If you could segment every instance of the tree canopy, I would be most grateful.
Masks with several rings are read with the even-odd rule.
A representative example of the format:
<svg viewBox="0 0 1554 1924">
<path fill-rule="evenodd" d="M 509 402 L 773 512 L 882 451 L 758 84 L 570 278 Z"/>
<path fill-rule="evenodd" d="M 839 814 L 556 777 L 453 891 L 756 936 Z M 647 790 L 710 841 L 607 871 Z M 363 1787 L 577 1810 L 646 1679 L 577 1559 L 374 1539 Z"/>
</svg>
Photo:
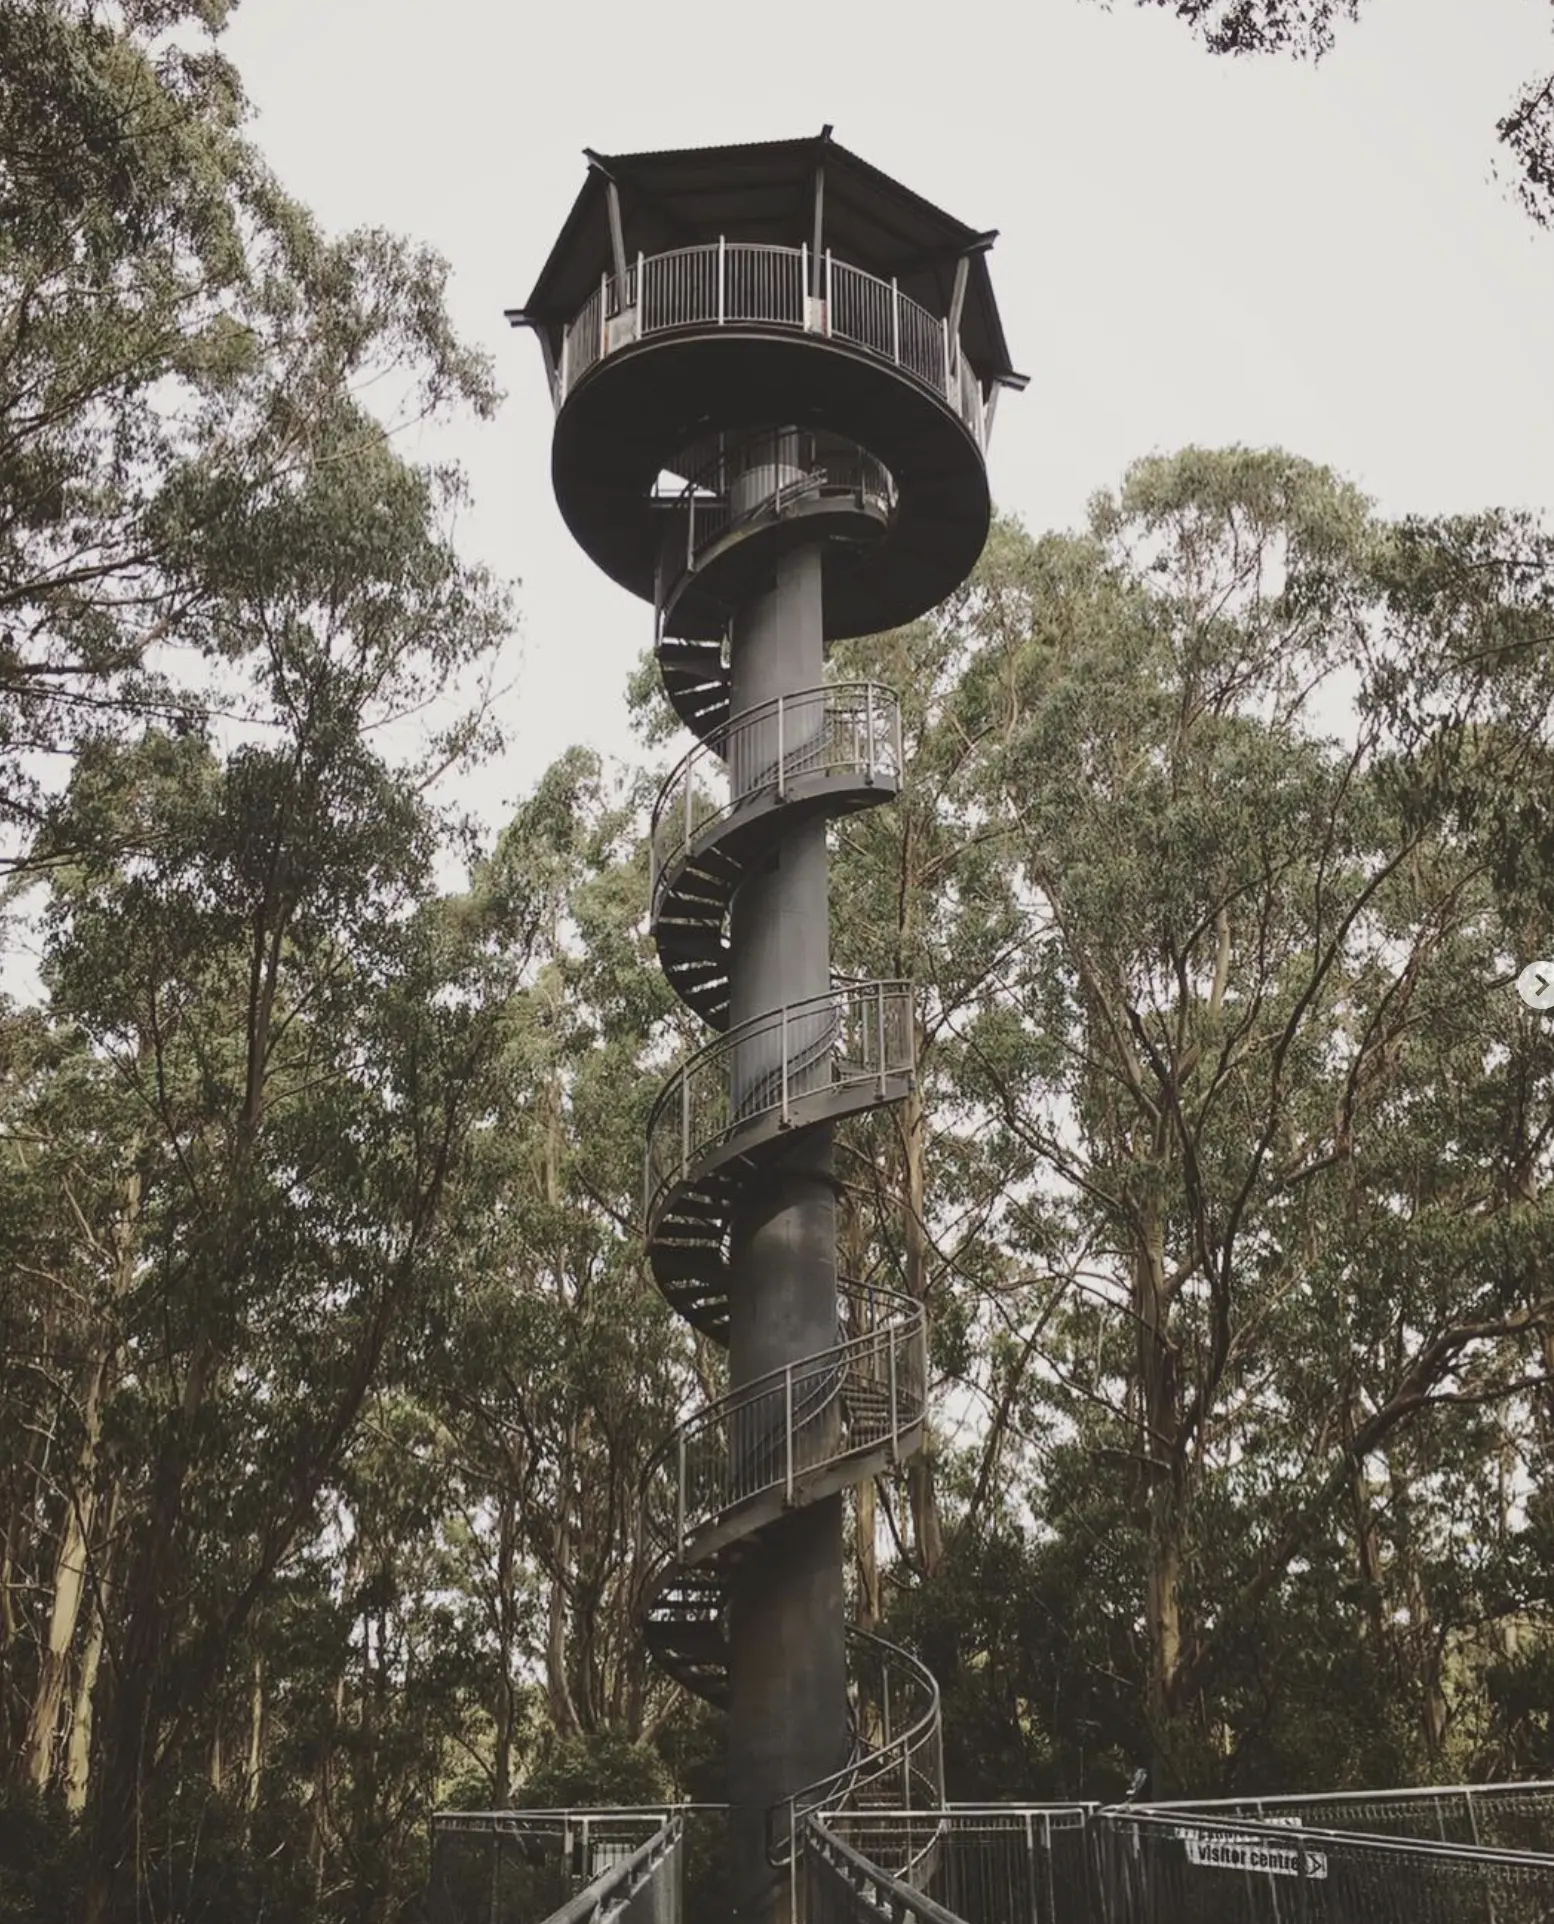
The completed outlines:
<svg viewBox="0 0 1554 1924">
<path fill-rule="evenodd" d="M 647 1665 L 637 1626 L 650 1568 L 639 1478 L 678 1410 L 721 1389 L 722 1356 L 668 1315 L 639 1237 L 642 1137 L 661 1074 L 694 1036 L 646 942 L 647 808 L 680 744 L 651 672 L 635 677 L 640 767 L 564 749 L 492 837 L 459 815 L 436 778 L 484 754 L 513 595 L 458 550 L 459 473 L 408 461 L 393 428 L 423 411 L 493 409 L 491 373 L 448 324 L 441 263 L 385 232 L 326 236 L 247 143 L 241 82 L 219 53 L 222 6 L 0 0 L 0 812 L 10 905 L 34 912 L 40 985 L 0 1005 L 0 1915 L 43 1920 L 266 1915 L 282 1924 L 380 1924 L 417 1904 L 434 1807 L 718 1795 L 718 1724 Z M 1552 533 L 1533 515 L 1386 520 L 1343 478 L 1282 450 L 1190 448 L 1138 462 L 1067 532 L 1002 520 L 964 589 L 912 627 L 836 645 L 831 670 L 899 689 L 909 778 L 899 803 L 838 827 L 832 904 L 837 965 L 913 979 L 921 1073 L 912 1101 L 844 1132 L 838 1162 L 846 1269 L 927 1304 L 935 1385 L 932 1448 L 858 1497 L 849 1530 L 851 1612 L 915 1647 L 942 1679 L 952 1796 L 1114 1796 L 1146 1760 L 1160 1780 L 1213 1793 L 1554 1772 L 1553 1029 L 1510 986 L 1554 930 Z M 1315 50 L 1341 9 L 1180 9 L 1212 39 L 1243 17 Z"/>
</svg>

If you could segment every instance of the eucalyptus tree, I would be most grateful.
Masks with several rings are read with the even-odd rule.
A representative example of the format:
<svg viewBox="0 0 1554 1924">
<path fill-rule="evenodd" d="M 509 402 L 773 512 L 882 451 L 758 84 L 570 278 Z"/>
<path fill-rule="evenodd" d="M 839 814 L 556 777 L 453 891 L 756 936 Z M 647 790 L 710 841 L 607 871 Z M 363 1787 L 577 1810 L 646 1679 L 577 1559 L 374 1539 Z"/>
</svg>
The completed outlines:
<svg viewBox="0 0 1554 1924">
<path fill-rule="evenodd" d="M 1027 1623 L 1025 1653 L 1045 1643 L 1093 1745 L 1152 1744 L 1161 1773 L 1198 1782 L 1312 1732 L 1268 1734 L 1302 1679 L 1371 1614 L 1393 1627 L 1362 1666 L 1373 1698 L 1387 1665 L 1427 1766 L 1446 1739 L 1445 1665 L 1472 1624 L 1506 1606 L 1504 1557 L 1464 1581 L 1452 1554 L 1484 1521 L 1473 1480 L 1485 1443 L 1478 1411 L 1522 1433 L 1546 1380 L 1548 1039 L 1510 997 L 1506 962 L 1540 901 L 1536 842 L 1509 871 L 1492 828 L 1536 791 L 1548 713 L 1541 656 L 1500 645 L 1492 716 L 1446 764 L 1448 669 L 1420 642 L 1444 606 L 1419 573 L 1445 535 L 1384 529 L 1334 476 L 1282 455 L 1188 453 L 1140 464 L 1079 537 L 1015 538 L 991 553 L 954 611 L 965 660 L 942 725 L 963 747 L 961 821 L 988 907 L 980 985 L 954 1031 L 952 1113 L 999 1179 L 976 1303 L 990 1422 L 951 1484 L 971 1568 L 1000 1532 L 1036 1530 L 1032 1585 L 1048 1592 L 1064 1555 L 1077 1582 L 1063 1639 Z M 1506 581 L 1485 585 L 1450 630 L 1463 651 L 1532 631 Z M 1293 1641 L 1284 1675 L 1257 1681 L 1257 1647 L 1282 1622 Z M 1359 690 L 1347 717 L 1335 705 L 1343 671 Z M 1129 1675 L 1141 1680 L 1142 1722 L 1128 1713 Z M 1040 1693 L 1027 1662 L 1026 1730 Z"/>
<path fill-rule="evenodd" d="M 659 1549 L 644 1528 L 641 1477 L 692 1382 L 691 1357 L 648 1273 L 640 1237 L 642 1146 L 666 1032 L 681 1028 L 644 937 L 647 874 L 640 792 L 614 784 L 594 757 L 575 750 L 548 770 L 479 871 L 478 887 L 493 904 L 521 904 L 547 931 L 540 965 L 509 1017 L 506 1046 L 517 1086 L 533 1092 L 526 1106 L 485 1138 L 480 1171 L 491 1198 L 468 1286 L 446 1334 L 438 1393 L 469 1474 L 489 1558 L 481 1587 L 497 1652 L 489 1793 L 501 1800 L 552 1746 L 649 1745 L 677 1697 L 648 1666 L 637 1616 Z M 548 1736 L 537 1751 L 524 1679 L 541 1682 Z"/>
<path fill-rule="evenodd" d="M 27 866 L 44 804 L 78 745 L 148 716 L 197 716 L 221 704 L 202 671 L 201 655 L 245 653 L 261 645 L 256 633 L 189 618 L 223 599 L 221 570 L 232 563 L 230 510 L 253 490 L 284 488 L 321 461 L 367 454 L 397 419 L 457 404 L 490 415 L 497 400 L 486 362 L 456 340 L 442 302 L 446 268 L 432 255 L 374 230 L 331 241 L 282 189 L 242 129 L 247 110 L 240 79 L 218 48 L 228 0 L 134 0 L 110 10 L 87 0 L 7 0 L 0 8 L 0 824 L 4 862 Z M 340 395 L 372 385 L 376 412 L 341 415 Z"/>
</svg>

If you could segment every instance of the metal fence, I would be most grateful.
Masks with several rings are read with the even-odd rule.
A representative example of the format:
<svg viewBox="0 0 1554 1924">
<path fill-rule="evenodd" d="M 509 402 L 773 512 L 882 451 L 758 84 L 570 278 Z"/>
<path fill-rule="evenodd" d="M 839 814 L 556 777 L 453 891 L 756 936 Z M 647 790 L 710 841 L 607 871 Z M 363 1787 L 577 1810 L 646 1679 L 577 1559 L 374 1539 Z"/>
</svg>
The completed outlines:
<svg viewBox="0 0 1554 1924">
<path fill-rule="evenodd" d="M 558 1924 L 592 1924 L 609 1916 L 627 1924 L 681 1924 L 681 1859 L 685 1822 L 681 1811 L 664 1810 L 527 1812 L 519 1811 L 439 1813 L 432 1818 L 432 1859 L 427 1908 L 428 1924 L 536 1924 L 547 1918 Z"/>
<path fill-rule="evenodd" d="M 1500 1826 L 1543 1839 L 1552 1786 L 1545 1783 L 1237 1801 L 1198 1806 L 943 1806 L 940 1802 L 938 1696 L 932 1676 L 905 1653 L 853 1630 L 849 1667 L 855 1746 L 852 1764 L 772 1813 L 770 1852 L 782 1862 L 795 1835 L 802 1845 L 793 1869 L 804 1924 L 1554 1924 L 1554 1852 L 1448 1842 L 1415 1834 L 1379 1835 L 1344 1827 L 1354 1817 L 1423 1827 L 1426 1809 L 1449 1828 L 1472 1805 L 1481 1836 Z M 442 1813 L 435 1817 L 428 1924 L 722 1924 L 726 1898 L 722 1807 L 684 1806 L 628 1811 Z M 1336 1807 L 1346 1823 L 1311 1821 Z"/>
<path fill-rule="evenodd" d="M 1164 1924 L 1554 1924 L 1554 1855 L 1315 1826 L 1289 1811 L 1272 1821 L 1204 1815 L 1203 1810 L 1075 1806 L 834 1812 L 811 1816 L 805 1830 L 807 1924 L 875 1924 L 914 1918 L 926 1924 Z M 1487 1802 L 1508 1808 L 1526 1787 L 1495 1787 Z"/>
<path fill-rule="evenodd" d="M 668 776 L 655 802 L 650 825 L 651 899 L 656 914 L 662 880 L 698 836 L 755 797 L 772 792 L 781 801 L 787 783 L 804 775 L 849 774 L 866 784 L 897 784 L 902 773 L 901 709 L 896 694 L 875 683 L 833 683 L 747 708 L 689 752 Z"/>
<path fill-rule="evenodd" d="M 1090 1823 L 1096 1916 L 1122 1924 L 1550 1924 L 1554 1917 L 1554 1855 L 1508 1852 L 1283 1824 L 1222 1822 L 1189 1812 L 1101 1812 Z"/>
<path fill-rule="evenodd" d="M 982 444 L 983 416 L 980 388 L 948 332 L 948 324 L 887 281 L 834 258 L 828 249 L 820 261 L 820 297 L 810 296 L 811 267 L 808 248 L 719 241 L 638 258 L 621 281 L 607 275 L 564 332 L 559 384 L 562 399 L 603 355 L 632 340 L 670 329 L 753 324 L 818 332 L 887 359 L 954 406 Z"/>
<path fill-rule="evenodd" d="M 888 1077 L 910 1073 L 915 1059 L 911 985 L 901 980 L 840 985 L 827 994 L 776 1010 L 733 1028 L 687 1060 L 667 1081 L 653 1109 L 648 1130 L 646 1201 L 649 1222 L 669 1189 L 685 1179 L 695 1165 L 739 1130 L 766 1116 L 789 1122 L 794 1103 L 821 1090 L 875 1087 L 883 1095 Z"/>
<path fill-rule="evenodd" d="M 1092 1915 L 1087 1822 L 1090 1807 L 1065 1805 L 1045 1807 L 998 1806 L 827 1812 L 819 1821 L 828 1833 L 899 1882 L 927 1893 L 935 1903 L 960 1918 L 983 1924 L 1076 1924 Z"/>
<path fill-rule="evenodd" d="M 1151 1808 L 1190 1810 L 1215 1818 L 1264 1817 L 1271 1822 L 1294 1822 L 1332 1829 L 1523 1851 L 1554 1852 L 1554 1780 L 1522 1783 L 1401 1789 L 1200 1801 Z"/>
</svg>

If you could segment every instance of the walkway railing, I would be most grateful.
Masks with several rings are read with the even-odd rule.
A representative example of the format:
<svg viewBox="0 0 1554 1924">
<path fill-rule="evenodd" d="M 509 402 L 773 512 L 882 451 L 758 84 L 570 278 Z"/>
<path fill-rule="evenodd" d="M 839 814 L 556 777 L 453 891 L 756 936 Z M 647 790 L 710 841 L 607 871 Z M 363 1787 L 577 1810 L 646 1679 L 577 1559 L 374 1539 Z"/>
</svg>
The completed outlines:
<svg viewBox="0 0 1554 1924">
<path fill-rule="evenodd" d="M 976 1924 L 1547 1924 L 1554 1915 L 1554 1854 L 1367 1834 L 1303 1822 L 1286 1808 L 1287 1801 L 1283 1819 L 1221 1818 L 1181 1808 L 1088 1805 L 850 1810 L 811 1813 L 803 1829 L 805 1924 L 946 1924 L 950 1918 Z M 1525 1786 L 1495 1786 L 1490 1801 L 1509 1804 Z"/>
<path fill-rule="evenodd" d="M 733 1028 L 687 1060 L 667 1081 L 650 1116 L 647 1147 L 646 1214 L 651 1224 L 669 1189 L 686 1180 L 694 1167 L 741 1130 L 770 1117 L 785 1126 L 793 1120 L 794 1105 L 808 1095 L 873 1086 L 882 1099 L 889 1079 L 913 1071 L 914 1039 L 911 984 L 902 980 L 839 985 L 828 994 L 791 1004 Z"/>
<path fill-rule="evenodd" d="M 886 522 L 896 503 L 895 483 L 884 465 L 848 439 L 822 431 L 784 428 L 749 435 L 720 437 L 718 442 L 686 451 L 688 476 L 678 494 L 658 495 L 664 522 L 655 592 L 655 607 L 661 623 L 684 586 L 718 542 L 735 530 L 763 516 L 777 513 L 800 500 L 852 498 Z"/>
<path fill-rule="evenodd" d="M 649 1463 L 644 1488 L 647 1519 L 661 1548 L 679 1557 L 726 1513 L 763 1496 L 780 1492 L 788 1502 L 806 1474 L 871 1448 L 894 1450 L 901 1435 L 921 1421 L 925 1404 L 926 1322 L 923 1306 L 893 1293 L 842 1283 L 841 1294 L 860 1330 L 839 1345 L 761 1376 L 700 1409 L 668 1439 Z"/>
<path fill-rule="evenodd" d="M 1554 1779 L 1525 1783 L 1397 1789 L 1202 1801 L 1150 1806 L 1155 1809 L 1197 1812 L 1218 1820 L 1241 1816 L 1341 1830 L 1515 1850 L 1554 1851 Z"/>
<path fill-rule="evenodd" d="M 805 774 L 852 773 L 865 783 L 899 783 L 902 770 L 901 706 L 895 693 L 873 682 L 833 683 L 748 708 L 691 750 L 668 776 L 653 807 L 650 832 L 652 910 L 656 916 L 662 879 L 698 835 L 759 795 L 772 794 L 781 802 L 787 783 Z"/>
<path fill-rule="evenodd" d="M 934 1808 L 942 1803 L 944 1782 L 939 1687 L 932 1673 L 908 1652 L 871 1634 L 850 1626 L 848 1669 L 855 1751 L 847 1766 L 803 1788 L 769 1814 L 768 1854 L 774 1863 L 791 1862 L 796 1844 L 802 1847 L 807 1818 L 817 1811 L 839 1806 Z"/>
<path fill-rule="evenodd" d="M 513 1811 L 437 1813 L 432 1819 L 432 1859 L 427 1908 L 429 1924 L 539 1924 L 600 1924 L 606 1917 L 624 1924 L 680 1924 L 684 1808 L 628 1811 Z"/>
<path fill-rule="evenodd" d="M 983 447 L 985 440 L 981 391 L 944 319 L 935 315 L 887 281 L 834 258 L 828 249 L 820 259 L 820 295 L 812 297 L 809 248 L 720 241 L 638 258 L 620 279 L 606 274 L 565 332 L 558 384 L 562 401 L 595 363 L 618 347 L 652 334 L 693 327 L 754 325 L 793 329 L 843 341 L 893 363 L 956 410 Z"/>
<path fill-rule="evenodd" d="M 1186 1812 L 1114 1809 L 1097 1814 L 1091 1824 L 1095 1914 L 1119 1924 L 1373 1924 L 1544 1924 L 1554 1912 L 1554 1855 L 1509 1852 L 1292 1825 L 1221 1822 Z"/>
<path fill-rule="evenodd" d="M 1087 1830 L 1094 1806 L 1061 1805 L 829 1811 L 819 1819 L 828 1835 L 904 1884 L 929 1888 L 936 1903 L 963 1919 L 995 1924 L 1014 1919 L 1040 1924 L 1087 1920 L 1090 1891 Z"/>
</svg>

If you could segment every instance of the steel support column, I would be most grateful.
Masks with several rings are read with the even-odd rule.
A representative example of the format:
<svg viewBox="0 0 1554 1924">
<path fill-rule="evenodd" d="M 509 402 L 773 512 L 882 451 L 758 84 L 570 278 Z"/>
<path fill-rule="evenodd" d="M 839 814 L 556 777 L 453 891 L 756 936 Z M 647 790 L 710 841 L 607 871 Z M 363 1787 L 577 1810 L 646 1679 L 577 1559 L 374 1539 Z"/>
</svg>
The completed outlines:
<svg viewBox="0 0 1554 1924">
<path fill-rule="evenodd" d="M 729 1770 L 735 1908 L 742 1924 L 769 1924 L 785 1913 L 790 1880 L 767 1863 L 767 1812 L 800 1788 L 844 1764 L 848 1746 L 842 1569 L 842 1499 L 839 1495 L 795 1511 L 751 1549 L 734 1591 L 731 1612 Z M 731 1293 L 730 1381 L 733 1387 L 835 1343 L 837 1326 L 832 1132 L 808 1131 L 754 1183 L 734 1218 L 732 1258 L 739 1285 Z M 734 1024 L 826 992 L 830 985 L 829 909 L 825 825 L 819 818 L 788 827 L 769 862 L 749 875 L 734 897 L 731 921 L 731 1013 Z M 811 546 L 778 561 L 775 582 L 735 621 L 731 652 L 732 708 L 736 714 L 821 683 L 824 669 L 820 551 Z M 826 1033 L 813 1026 L 789 1038 L 790 1071 L 799 1080 L 831 1073 Z M 774 727 L 771 754 L 785 760 L 803 752 L 804 744 Z M 758 1063 L 735 1074 L 770 1072 L 771 1063 Z"/>
</svg>

